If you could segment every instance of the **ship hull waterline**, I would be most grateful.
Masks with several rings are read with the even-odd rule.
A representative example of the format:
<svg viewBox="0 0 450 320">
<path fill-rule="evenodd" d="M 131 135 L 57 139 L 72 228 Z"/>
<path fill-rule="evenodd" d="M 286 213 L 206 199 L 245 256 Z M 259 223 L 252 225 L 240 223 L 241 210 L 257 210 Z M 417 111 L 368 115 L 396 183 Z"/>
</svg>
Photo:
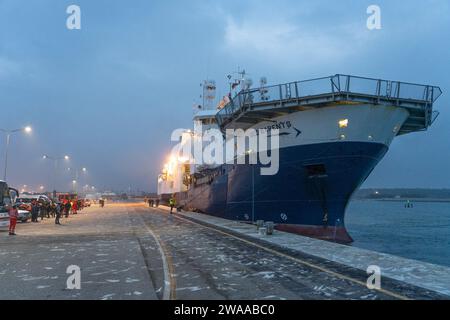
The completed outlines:
<svg viewBox="0 0 450 320">
<path fill-rule="evenodd" d="M 366 179 L 388 150 L 387 144 L 372 142 L 357 142 L 338 141 L 281 148 L 279 172 L 272 176 L 260 175 L 260 165 L 224 165 L 219 168 L 219 172 L 210 182 L 195 186 L 187 191 L 174 194 L 178 205 L 186 211 L 194 211 L 231 220 L 242 221 L 251 223 L 260 220 L 275 222 L 276 229 L 315 238 L 342 243 L 349 243 L 353 241 L 345 226 L 345 211 L 352 194 Z"/>
</svg>

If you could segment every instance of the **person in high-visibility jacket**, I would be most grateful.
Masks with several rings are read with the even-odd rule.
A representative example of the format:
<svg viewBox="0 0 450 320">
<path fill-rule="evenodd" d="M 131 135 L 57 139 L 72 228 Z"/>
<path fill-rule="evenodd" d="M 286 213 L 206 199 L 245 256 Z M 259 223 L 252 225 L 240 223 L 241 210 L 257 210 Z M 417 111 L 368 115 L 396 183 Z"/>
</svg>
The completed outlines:
<svg viewBox="0 0 450 320">
<path fill-rule="evenodd" d="M 172 214 L 174 206 L 175 206 L 176 202 L 175 198 L 173 196 L 169 199 L 170 213 L 171 214 Z"/>
<path fill-rule="evenodd" d="M 18 206 L 16 205 L 14 205 L 10 207 L 9 206 L 8 211 L 10 219 L 9 231 L 9 235 L 16 235 L 15 230 L 15 229 L 19 215 L 18 210 Z"/>
</svg>

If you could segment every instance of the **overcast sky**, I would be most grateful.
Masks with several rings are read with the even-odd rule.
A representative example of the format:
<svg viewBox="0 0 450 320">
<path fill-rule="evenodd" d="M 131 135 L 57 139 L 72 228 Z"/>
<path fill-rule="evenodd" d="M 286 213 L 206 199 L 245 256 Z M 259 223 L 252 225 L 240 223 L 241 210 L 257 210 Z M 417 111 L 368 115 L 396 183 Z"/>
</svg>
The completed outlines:
<svg viewBox="0 0 450 320">
<path fill-rule="evenodd" d="M 52 163 L 41 159 L 43 153 L 58 156 L 69 154 L 72 160 L 65 167 L 88 167 L 88 172 L 80 181 L 101 188 L 155 190 L 157 174 L 170 147 L 170 134 L 174 128 L 191 128 L 192 105 L 199 98 L 201 81 L 208 77 L 218 82 L 218 95 L 226 92 L 226 75 L 240 67 L 246 69 L 256 84 L 261 76 L 266 76 L 270 84 L 293 81 L 341 73 L 439 85 L 445 93 L 434 106 L 442 113 L 430 131 L 398 137 L 387 155 L 365 183 L 364 187 L 450 187 L 450 2 L 446 0 L 414 1 L 256 1 L 232 1 L 64 0 L 0 0 L 0 128 L 15 128 L 31 124 L 34 130 L 32 136 L 14 135 L 11 142 L 8 178 L 11 185 L 35 187 L 52 184 Z M 71 3 L 81 6 L 81 30 L 67 30 L 66 25 L 66 9 Z M 381 7 L 382 29 L 371 31 L 366 28 L 367 7 L 374 3 Z M 60 171 L 59 188 L 68 187 L 72 179 L 70 173 Z M 2 135 L 0 147 L 3 173 L 4 139 Z"/>
</svg>

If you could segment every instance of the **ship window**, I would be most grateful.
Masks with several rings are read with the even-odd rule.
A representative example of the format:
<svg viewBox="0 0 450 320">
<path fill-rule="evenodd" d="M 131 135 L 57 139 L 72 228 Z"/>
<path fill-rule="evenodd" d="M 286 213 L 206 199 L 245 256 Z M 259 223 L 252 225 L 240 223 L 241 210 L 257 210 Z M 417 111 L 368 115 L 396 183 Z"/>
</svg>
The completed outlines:
<svg viewBox="0 0 450 320">
<path fill-rule="evenodd" d="M 305 168 L 309 177 L 324 175 L 326 175 L 326 168 L 324 164 L 315 164 L 313 165 L 309 165 L 305 166 Z"/>
<path fill-rule="evenodd" d="M 216 123 L 216 119 L 214 118 L 209 118 L 202 120 L 202 123 L 206 125 L 214 124 Z"/>
</svg>

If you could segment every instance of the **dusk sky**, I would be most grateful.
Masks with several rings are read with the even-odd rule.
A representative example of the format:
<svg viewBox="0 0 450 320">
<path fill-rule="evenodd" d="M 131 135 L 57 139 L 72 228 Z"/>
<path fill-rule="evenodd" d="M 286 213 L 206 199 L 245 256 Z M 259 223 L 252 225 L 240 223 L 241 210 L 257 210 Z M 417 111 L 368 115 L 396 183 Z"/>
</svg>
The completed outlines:
<svg viewBox="0 0 450 320">
<path fill-rule="evenodd" d="M 69 164 L 62 163 L 58 188 L 69 188 L 72 179 L 70 172 L 63 172 L 63 167 L 88 168 L 88 172 L 79 181 L 105 189 L 125 190 L 129 188 L 155 192 L 157 175 L 171 146 L 170 135 L 173 129 L 192 127 L 193 104 L 200 101 L 201 88 L 199 84 L 206 78 L 215 79 L 218 85 L 218 97 L 227 93 L 226 75 L 243 67 L 257 83 L 261 76 L 266 76 L 270 85 L 341 73 L 436 85 L 441 87 L 444 93 L 434 106 L 442 114 L 427 132 L 414 133 L 396 138 L 387 155 L 373 172 L 363 187 L 427 187 L 450 188 L 450 2 L 446 0 L 414 1 L 232 1 L 70 0 L 0 0 L 0 128 L 13 129 L 28 125 L 33 127 L 33 135 L 15 134 L 11 141 L 8 181 L 12 186 L 20 187 L 25 184 L 35 189 L 40 185 L 52 185 L 53 163 L 42 159 L 43 154 L 72 156 Z M 382 29 L 369 31 L 366 26 L 367 7 L 372 4 L 381 6 Z M 67 30 L 66 25 L 66 9 L 71 3 L 81 7 L 81 30 Z M 4 135 L 0 135 L 0 167 L 3 174 Z"/>
</svg>

